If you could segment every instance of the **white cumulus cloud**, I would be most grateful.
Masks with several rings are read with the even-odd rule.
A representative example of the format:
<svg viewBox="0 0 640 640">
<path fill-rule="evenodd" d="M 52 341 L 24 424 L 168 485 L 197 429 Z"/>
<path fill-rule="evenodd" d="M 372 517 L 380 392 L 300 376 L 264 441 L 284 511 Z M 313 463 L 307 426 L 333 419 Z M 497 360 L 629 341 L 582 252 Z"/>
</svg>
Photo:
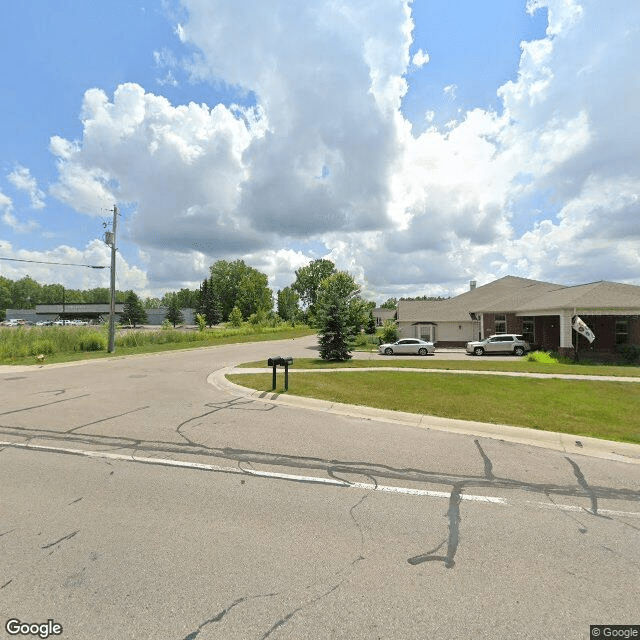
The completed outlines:
<svg viewBox="0 0 640 640">
<path fill-rule="evenodd" d="M 284 0 L 258 4 L 247 0 L 182 0 L 186 16 L 176 30 L 182 42 L 196 52 L 189 63 L 193 78 L 232 85 L 255 97 L 255 107 L 198 104 L 176 105 L 136 84 L 120 85 L 111 97 L 97 88 L 86 92 L 82 109 L 83 132 L 80 140 L 51 139 L 51 150 L 58 160 L 59 176 L 49 193 L 84 213 L 95 215 L 114 202 L 130 203 L 134 213 L 125 225 L 126 236 L 144 250 L 150 284 L 200 281 L 199 269 L 214 258 L 250 256 L 280 288 L 308 256 L 289 248 L 306 240 L 320 243 L 341 268 L 350 268 L 368 292 L 393 295 L 392 288 L 457 292 L 471 279 L 483 281 L 509 273 L 564 282 L 577 282 L 613 271 L 619 279 L 639 281 L 634 240 L 639 235 L 638 196 L 640 140 L 636 109 L 640 101 L 640 81 L 633 71 L 640 56 L 640 5 L 634 0 L 620 0 L 615 10 L 598 0 L 529 0 L 527 11 L 548 10 L 549 24 L 543 39 L 522 43 L 520 62 L 513 79 L 497 89 L 501 109 L 462 112 L 442 130 L 438 129 L 435 108 L 426 98 L 421 111 L 433 126 L 417 136 L 399 108 L 408 89 L 407 70 L 427 64 L 429 55 L 421 49 L 410 58 L 413 25 L 409 0 L 312 0 L 295 6 Z M 157 66 L 170 71 L 176 60 L 166 52 L 156 53 Z M 454 100 L 457 87 L 450 84 L 443 92 Z"/>
<path fill-rule="evenodd" d="M 430 57 L 428 53 L 423 51 L 422 49 L 419 49 L 412 58 L 412 64 L 416 67 L 421 67 L 425 65 L 430 61 Z"/>
<path fill-rule="evenodd" d="M 8 175 L 8 180 L 18 189 L 26 192 L 30 197 L 32 209 L 41 209 L 45 207 L 45 193 L 38 188 L 36 179 L 31 174 L 29 169 L 19 165 L 15 170 Z"/>
</svg>

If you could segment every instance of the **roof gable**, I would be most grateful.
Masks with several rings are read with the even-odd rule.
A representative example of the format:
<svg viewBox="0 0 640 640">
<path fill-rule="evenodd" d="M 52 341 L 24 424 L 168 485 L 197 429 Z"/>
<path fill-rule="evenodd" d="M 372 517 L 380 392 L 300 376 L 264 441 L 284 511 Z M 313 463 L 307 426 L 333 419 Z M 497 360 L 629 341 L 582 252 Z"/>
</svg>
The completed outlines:
<svg viewBox="0 0 640 640">
<path fill-rule="evenodd" d="M 500 279 L 466 292 L 448 300 L 438 301 L 398 301 L 398 322 L 469 322 L 471 313 L 502 313 L 511 312 L 535 315 L 536 312 L 575 309 L 585 313 L 589 311 L 626 311 L 637 314 L 640 310 L 640 286 L 604 281 L 568 287 L 563 285 L 511 276 L 506 276 Z"/>
<path fill-rule="evenodd" d="M 498 312 L 505 311 L 512 311 L 516 305 L 536 297 L 543 293 L 563 287 L 561 285 L 511 276 L 506 276 L 500 279 L 466 292 L 448 300 L 438 301 L 398 301 L 398 320 L 412 322 L 428 321 L 439 322 L 461 322 L 470 320 L 470 313 L 494 310 Z"/>
</svg>

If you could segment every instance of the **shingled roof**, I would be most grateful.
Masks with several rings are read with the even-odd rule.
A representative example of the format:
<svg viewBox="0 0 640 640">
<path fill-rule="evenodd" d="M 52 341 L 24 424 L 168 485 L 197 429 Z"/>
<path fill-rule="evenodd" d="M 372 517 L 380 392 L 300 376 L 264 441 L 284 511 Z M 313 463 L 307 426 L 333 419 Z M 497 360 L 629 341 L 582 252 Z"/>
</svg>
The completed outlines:
<svg viewBox="0 0 640 640">
<path fill-rule="evenodd" d="M 595 311 L 636 310 L 640 309 L 640 286 L 604 281 L 597 282 L 569 287 L 565 287 L 560 290 L 549 292 L 520 305 L 514 310 L 520 312 L 542 310 L 550 310 L 572 308 Z"/>
<path fill-rule="evenodd" d="M 398 320 L 412 322 L 429 321 L 433 322 L 460 321 L 468 321 L 470 312 L 505 312 L 512 311 L 523 304 L 544 294 L 563 288 L 562 285 L 511 276 L 506 276 L 495 281 L 466 292 L 448 300 L 438 301 L 398 301 Z"/>
<path fill-rule="evenodd" d="M 594 311 L 629 311 L 637 314 L 640 309 L 640 286 L 603 281 L 569 287 L 558 284 L 510 276 L 506 276 L 500 279 L 444 301 L 398 301 L 398 320 L 405 322 L 455 322 L 468 321 L 471 313 L 502 313 L 511 312 L 534 315 L 539 312 L 574 308 L 583 312 Z"/>
</svg>

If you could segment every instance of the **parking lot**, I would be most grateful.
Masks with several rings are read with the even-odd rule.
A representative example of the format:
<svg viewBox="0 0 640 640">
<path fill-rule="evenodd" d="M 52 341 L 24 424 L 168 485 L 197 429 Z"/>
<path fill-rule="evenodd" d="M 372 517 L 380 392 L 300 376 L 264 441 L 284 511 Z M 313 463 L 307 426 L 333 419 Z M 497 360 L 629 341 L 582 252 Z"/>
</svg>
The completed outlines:
<svg viewBox="0 0 640 640">
<path fill-rule="evenodd" d="M 391 361 L 401 359 L 414 358 L 418 360 L 427 360 L 431 359 L 442 360 L 463 360 L 470 359 L 482 361 L 484 359 L 494 361 L 499 360 L 514 361 L 519 358 L 513 355 L 498 354 L 486 355 L 479 357 L 467 354 L 463 347 L 457 348 L 438 348 L 436 343 L 436 350 L 434 354 L 425 356 L 401 355 L 383 355 L 376 353 L 370 353 L 353 351 L 352 355 L 354 359 L 379 359 Z"/>
</svg>

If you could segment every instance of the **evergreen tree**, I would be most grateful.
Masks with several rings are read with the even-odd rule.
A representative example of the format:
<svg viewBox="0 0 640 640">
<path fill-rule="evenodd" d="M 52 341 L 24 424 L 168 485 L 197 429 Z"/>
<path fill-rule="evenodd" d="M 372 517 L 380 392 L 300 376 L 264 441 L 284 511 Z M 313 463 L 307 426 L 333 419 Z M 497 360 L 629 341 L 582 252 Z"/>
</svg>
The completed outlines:
<svg viewBox="0 0 640 640">
<path fill-rule="evenodd" d="M 368 335 L 374 335 L 376 332 L 376 322 L 372 311 L 370 311 L 368 317 L 366 326 L 365 331 Z"/>
<path fill-rule="evenodd" d="M 359 297 L 359 289 L 352 276 L 345 272 L 337 272 L 324 279 L 319 286 L 317 301 L 317 312 L 316 321 L 319 332 L 320 352 L 321 358 L 328 360 L 347 360 L 351 358 L 350 349 L 351 343 L 356 334 L 360 331 L 365 323 L 370 306 Z"/>
<path fill-rule="evenodd" d="M 338 360 L 343 361 L 351 358 L 348 335 L 346 329 L 344 321 L 342 305 L 338 302 L 334 301 L 323 306 L 321 313 L 318 314 L 318 324 L 320 332 L 319 340 L 320 346 L 320 355 L 322 359 L 329 360 Z M 322 319 L 319 318 L 322 313 Z"/>
<path fill-rule="evenodd" d="M 209 279 L 205 279 L 201 284 L 197 301 L 196 311 L 204 316 L 206 320 L 206 324 L 210 327 L 219 324 L 222 320 L 222 315 L 218 298 L 214 289 Z"/>
<path fill-rule="evenodd" d="M 173 295 L 170 302 L 165 319 L 172 323 L 172 324 L 175 329 L 176 324 L 184 322 L 184 317 L 180 308 L 179 299 L 178 295 Z"/>
<path fill-rule="evenodd" d="M 132 291 L 128 291 L 126 295 L 123 312 L 123 320 L 135 327 L 139 324 L 143 324 L 148 322 L 148 318 L 143 305 L 138 296 Z"/>
</svg>

